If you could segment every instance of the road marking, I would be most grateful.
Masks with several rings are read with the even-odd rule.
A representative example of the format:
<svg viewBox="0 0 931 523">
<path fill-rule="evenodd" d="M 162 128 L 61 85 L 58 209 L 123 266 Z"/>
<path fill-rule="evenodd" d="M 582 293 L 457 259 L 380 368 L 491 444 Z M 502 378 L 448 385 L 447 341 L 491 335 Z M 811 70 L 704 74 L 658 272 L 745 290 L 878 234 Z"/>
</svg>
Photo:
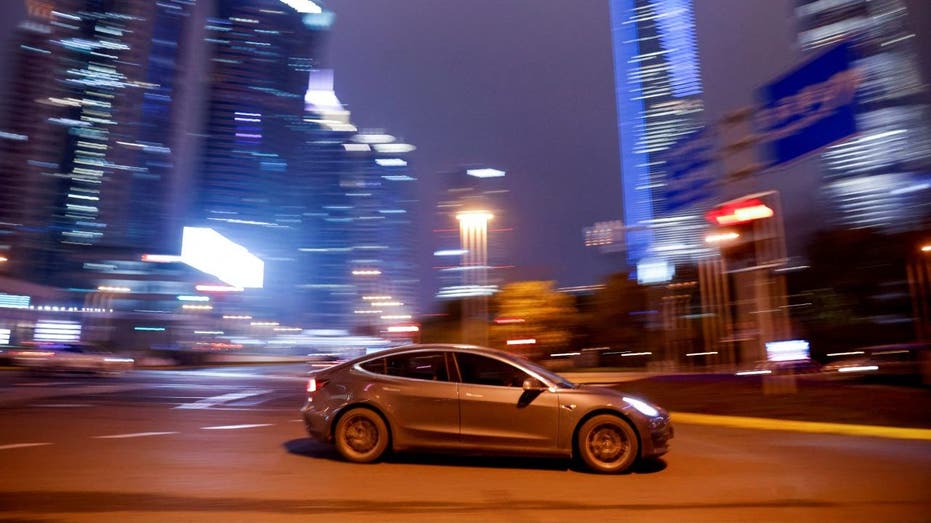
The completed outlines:
<svg viewBox="0 0 931 523">
<path fill-rule="evenodd" d="M 120 439 L 142 437 L 162 435 L 167 435 L 176 434 L 179 432 L 142 432 L 140 433 L 133 433 L 110 435 L 97 436 L 93 436 L 93 438 L 98 439 Z"/>
<path fill-rule="evenodd" d="M 232 425 L 218 426 L 202 427 L 201 430 L 230 430 L 259 427 L 272 426 L 272 424 L 242 424 L 240 425 Z"/>
<path fill-rule="evenodd" d="M 41 446 L 51 445 L 53 443 L 42 442 L 44 443 L 28 443 L 14 444 L 4 445 L 0 446 L 0 450 L 6 450 L 11 449 L 32 447 Z"/>
<path fill-rule="evenodd" d="M 787 420 L 702 414 L 678 412 L 670 413 L 673 423 L 706 425 L 765 430 L 776 430 L 847 435 L 919 440 L 931 441 L 931 429 L 863 425 Z"/>
<path fill-rule="evenodd" d="M 178 405 L 175 409 L 206 409 L 220 404 L 234 401 L 253 396 L 270 393 L 270 390 L 261 390 L 253 389 L 243 391 L 215 396 L 202 399 L 195 402 Z"/>
<path fill-rule="evenodd" d="M 305 420 L 301 419 L 293 419 L 289 421 L 293 423 L 301 423 Z"/>
<path fill-rule="evenodd" d="M 298 375 L 255 374 L 240 372 L 229 372 L 209 371 L 203 370 L 199 371 L 195 370 L 165 370 L 163 371 L 140 371 L 145 372 L 164 374 L 171 374 L 177 376 L 190 377 L 194 376 L 205 377 L 238 378 L 250 379 L 273 380 L 301 382 L 306 382 L 307 380 L 305 371 Z"/>
<path fill-rule="evenodd" d="M 45 382 L 34 382 L 18 383 L 14 386 L 25 387 L 48 387 L 69 385 L 73 385 L 79 382 L 71 381 Z"/>
</svg>

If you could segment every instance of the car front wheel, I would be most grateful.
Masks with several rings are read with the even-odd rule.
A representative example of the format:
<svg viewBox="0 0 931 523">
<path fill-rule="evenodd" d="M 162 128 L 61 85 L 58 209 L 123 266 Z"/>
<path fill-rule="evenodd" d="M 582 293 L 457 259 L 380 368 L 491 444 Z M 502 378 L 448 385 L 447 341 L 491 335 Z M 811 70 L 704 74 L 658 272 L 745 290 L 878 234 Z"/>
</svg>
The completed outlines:
<svg viewBox="0 0 931 523">
<path fill-rule="evenodd" d="M 596 473 L 618 473 L 626 470 L 633 465 L 639 455 L 639 443 L 636 434 L 630 424 L 618 416 L 607 414 L 601 414 L 593 417 L 585 422 L 579 429 L 577 441 L 577 447 L 578 455 L 587 467 Z"/>
<path fill-rule="evenodd" d="M 387 449 L 389 438 L 387 426 L 382 418 L 372 410 L 365 408 L 354 408 L 340 418 L 334 431 L 336 449 L 346 460 L 359 463 L 369 463 L 378 460 Z"/>
</svg>

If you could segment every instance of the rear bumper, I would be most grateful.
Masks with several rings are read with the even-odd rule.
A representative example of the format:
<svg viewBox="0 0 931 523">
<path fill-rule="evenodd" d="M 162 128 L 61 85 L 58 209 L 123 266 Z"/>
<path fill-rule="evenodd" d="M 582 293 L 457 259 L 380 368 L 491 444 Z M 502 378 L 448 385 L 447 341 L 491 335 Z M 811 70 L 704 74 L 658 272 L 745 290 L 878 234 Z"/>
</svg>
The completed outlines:
<svg viewBox="0 0 931 523">
<path fill-rule="evenodd" d="M 308 400 L 301 409 L 301 412 L 305 427 L 309 435 L 314 439 L 323 442 L 330 442 L 329 420 L 326 415 L 315 409 L 313 403 Z"/>
</svg>

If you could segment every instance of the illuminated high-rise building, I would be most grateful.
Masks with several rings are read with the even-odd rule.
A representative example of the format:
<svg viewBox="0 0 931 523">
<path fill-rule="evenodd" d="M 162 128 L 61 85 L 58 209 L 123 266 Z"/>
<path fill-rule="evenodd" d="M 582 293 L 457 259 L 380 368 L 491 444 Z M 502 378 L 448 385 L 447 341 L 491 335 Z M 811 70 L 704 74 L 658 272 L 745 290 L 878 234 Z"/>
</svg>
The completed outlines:
<svg viewBox="0 0 931 523">
<path fill-rule="evenodd" d="M 611 0 L 610 5 L 621 164 L 624 221 L 628 262 L 634 266 L 647 260 L 685 261 L 705 251 L 696 232 L 703 227 L 701 213 L 692 208 L 668 209 L 663 201 L 666 187 L 663 154 L 672 144 L 703 127 L 702 85 L 691 0 Z"/>
<path fill-rule="evenodd" d="M 434 225 L 437 241 L 434 253 L 438 275 L 438 290 L 435 297 L 442 300 L 494 295 L 506 279 L 509 254 L 507 247 L 511 239 L 511 231 L 507 215 L 509 187 L 505 171 L 487 167 L 475 166 L 439 174 L 442 191 L 437 205 Z"/>
<path fill-rule="evenodd" d="M 359 133 L 334 91 L 333 72 L 323 67 L 321 57 L 332 17 L 319 3 L 306 0 L 219 0 L 206 26 L 211 81 L 207 93 L 207 115 L 201 165 L 189 221 L 216 229 L 254 253 L 265 262 L 265 289 L 246 292 L 253 296 L 244 302 L 254 312 L 312 329 L 379 330 L 394 317 L 413 316 L 413 282 L 410 185 L 414 178 L 408 175 L 405 153 L 413 148 L 384 133 Z M 379 307 L 369 306 L 375 296 Z"/>
<path fill-rule="evenodd" d="M 909 28 L 908 7 L 902 0 L 837 0 L 831 1 L 797 0 L 795 9 L 798 25 L 798 43 L 802 52 L 816 54 L 844 40 L 852 41 L 856 57 L 854 65 L 859 69 L 862 79 L 858 92 L 857 136 L 830 147 L 822 153 L 822 176 L 826 200 L 830 202 L 833 225 L 848 228 L 874 228 L 891 231 L 919 228 L 931 209 L 931 132 L 926 83 L 922 80 L 914 47 L 916 34 Z"/>
<path fill-rule="evenodd" d="M 173 183 L 177 126 L 180 41 L 188 26 L 194 0 L 167 0 L 156 2 L 126 2 L 114 0 L 62 0 L 54 2 L 28 2 L 30 17 L 19 26 L 12 85 L 9 90 L 6 117 L 0 129 L 0 246 L 9 253 L 8 273 L 21 278 L 59 285 L 80 266 L 82 257 L 96 248 L 115 245 L 143 250 L 165 248 L 171 224 L 168 195 Z"/>
</svg>

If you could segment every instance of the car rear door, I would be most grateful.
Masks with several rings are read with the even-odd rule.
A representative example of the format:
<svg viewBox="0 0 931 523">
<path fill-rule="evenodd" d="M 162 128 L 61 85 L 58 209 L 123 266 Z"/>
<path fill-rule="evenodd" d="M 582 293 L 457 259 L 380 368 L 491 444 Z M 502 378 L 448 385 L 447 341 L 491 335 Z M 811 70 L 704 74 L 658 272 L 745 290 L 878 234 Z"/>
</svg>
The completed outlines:
<svg viewBox="0 0 931 523">
<path fill-rule="evenodd" d="M 461 383 L 459 392 L 460 404 L 460 429 L 463 445 L 483 450 L 534 452 L 551 452 L 557 449 L 558 419 L 558 394 L 549 390 L 525 391 L 522 387 L 524 379 L 530 377 L 526 372 L 510 363 L 484 355 L 462 352 L 453 352 Z"/>
<path fill-rule="evenodd" d="M 450 380 L 446 354 L 441 351 L 419 351 L 389 356 L 366 365 L 366 370 L 383 374 L 377 385 L 379 402 L 385 409 L 392 420 L 396 447 L 444 447 L 455 446 L 459 439 L 459 384 Z M 379 363 L 384 365 L 383 369 L 376 368 Z"/>
</svg>

